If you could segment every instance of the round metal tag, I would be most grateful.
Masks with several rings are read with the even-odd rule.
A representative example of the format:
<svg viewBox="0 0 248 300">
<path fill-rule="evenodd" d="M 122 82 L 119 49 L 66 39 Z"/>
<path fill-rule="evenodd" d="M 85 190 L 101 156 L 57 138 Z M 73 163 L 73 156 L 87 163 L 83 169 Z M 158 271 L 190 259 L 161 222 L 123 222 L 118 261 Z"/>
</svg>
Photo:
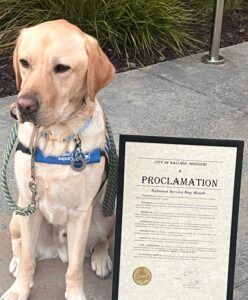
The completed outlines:
<svg viewBox="0 0 248 300">
<path fill-rule="evenodd" d="M 85 168 L 87 163 L 83 155 L 81 155 L 76 157 L 72 160 L 71 165 L 72 169 L 76 171 L 81 171 Z"/>
</svg>

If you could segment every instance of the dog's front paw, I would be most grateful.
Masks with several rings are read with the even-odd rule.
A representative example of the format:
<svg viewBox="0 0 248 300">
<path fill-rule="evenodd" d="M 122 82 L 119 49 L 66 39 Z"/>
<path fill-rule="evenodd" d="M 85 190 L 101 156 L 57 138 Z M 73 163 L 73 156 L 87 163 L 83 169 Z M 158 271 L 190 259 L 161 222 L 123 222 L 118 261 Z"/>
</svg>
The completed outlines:
<svg viewBox="0 0 248 300">
<path fill-rule="evenodd" d="M 112 270 L 112 262 L 109 256 L 107 251 L 103 251 L 103 249 L 94 249 L 94 252 L 92 253 L 91 262 L 91 267 L 92 269 L 96 274 L 98 276 L 101 278 L 105 278 L 109 275 Z"/>
<path fill-rule="evenodd" d="M 25 300 L 28 298 L 19 297 L 21 296 L 17 293 L 13 291 L 7 291 L 1 298 L 1 300 Z"/>
<path fill-rule="evenodd" d="M 19 284 L 15 282 L 1 297 L 1 300 L 27 300 L 30 292 L 30 289 L 28 288 L 26 288 Z"/>
<path fill-rule="evenodd" d="M 82 288 L 67 288 L 66 292 L 65 293 L 65 298 L 68 300 L 87 300 L 87 299 Z"/>
<path fill-rule="evenodd" d="M 29 279 L 19 278 L 20 279 L 17 278 L 10 288 L 2 295 L 0 299 L 3 300 L 27 300 L 30 293 L 30 289 L 32 288 L 33 284 L 33 279 L 30 277 Z"/>
</svg>

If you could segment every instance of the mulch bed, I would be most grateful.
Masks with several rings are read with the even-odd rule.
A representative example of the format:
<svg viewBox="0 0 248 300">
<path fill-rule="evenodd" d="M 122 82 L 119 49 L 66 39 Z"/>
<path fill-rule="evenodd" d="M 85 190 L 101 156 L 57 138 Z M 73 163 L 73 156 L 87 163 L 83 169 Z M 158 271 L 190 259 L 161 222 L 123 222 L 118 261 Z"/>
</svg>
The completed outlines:
<svg viewBox="0 0 248 300">
<path fill-rule="evenodd" d="M 248 4 L 245 4 L 242 9 L 235 11 L 225 13 L 223 24 L 221 43 L 221 47 L 225 47 L 248 41 Z M 15 78 L 12 66 L 12 60 L 11 56 L 0 58 L 0 97 L 15 95 L 17 92 L 15 88 Z M 208 18 L 203 23 L 201 27 L 197 29 L 196 38 L 203 42 L 199 49 L 191 48 L 187 49 L 188 54 L 194 54 L 200 51 L 204 51 L 209 49 L 211 30 L 212 18 Z M 113 56 L 110 49 L 104 49 L 112 62 L 115 65 L 117 72 L 122 72 L 139 67 L 130 53 L 129 65 L 124 58 L 117 58 Z M 157 63 L 163 61 L 174 59 L 180 57 L 168 49 L 163 54 L 163 56 L 159 55 L 153 59 L 148 59 L 138 58 L 140 63 L 144 66 Z"/>
</svg>

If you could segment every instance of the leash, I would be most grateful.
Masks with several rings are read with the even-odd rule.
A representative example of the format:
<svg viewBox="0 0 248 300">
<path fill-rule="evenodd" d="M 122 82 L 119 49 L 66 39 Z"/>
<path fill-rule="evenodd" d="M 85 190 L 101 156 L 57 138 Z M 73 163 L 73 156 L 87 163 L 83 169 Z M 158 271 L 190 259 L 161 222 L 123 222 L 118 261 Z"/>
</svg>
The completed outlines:
<svg viewBox="0 0 248 300">
<path fill-rule="evenodd" d="M 119 160 L 117 152 L 111 127 L 107 118 L 108 117 L 105 117 L 106 121 L 106 127 L 110 143 L 110 148 L 109 163 L 108 178 L 105 196 L 104 201 L 103 199 L 102 212 L 104 217 L 109 217 L 113 215 L 115 208 L 115 201 L 117 193 L 118 177 L 118 162 Z"/>
<path fill-rule="evenodd" d="M 6 145 L 4 149 L 3 156 L 4 159 L 2 169 L 1 178 L 1 182 L 4 198 L 8 205 L 10 209 L 16 213 L 17 215 L 28 216 L 32 214 L 36 211 L 36 204 L 35 200 L 36 192 L 35 174 L 34 169 L 31 168 L 31 180 L 29 184 L 29 187 L 32 193 L 31 203 L 25 208 L 18 206 L 11 196 L 8 186 L 7 179 L 7 170 L 9 159 L 17 137 L 18 126 L 18 122 L 15 122 L 8 137 Z M 106 127 L 111 148 L 109 158 L 108 178 L 105 196 L 103 201 L 102 208 L 102 212 L 104 217 L 109 217 L 113 215 L 115 207 L 115 201 L 117 192 L 118 170 L 118 156 L 113 136 L 112 130 L 108 121 L 106 117 Z M 33 135 L 33 139 L 35 140 L 38 138 L 34 132 Z M 31 147 L 33 153 L 34 147 Z M 34 159 L 32 154 L 31 160 Z M 34 166 L 33 162 L 30 164 Z"/>
<path fill-rule="evenodd" d="M 14 210 L 16 214 L 24 216 L 27 216 L 35 212 L 36 209 L 35 206 L 29 206 L 25 208 L 19 207 L 13 200 L 10 193 L 7 182 L 7 172 L 8 162 L 14 145 L 17 137 L 18 126 L 18 122 L 15 122 L 15 123 L 8 137 L 6 145 L 3 154 L 4 159 L 3 164 L 1 176 L 1 183 L 4 196 L 5 199 L 9 207 L 13 212 Z"/>
</svg>

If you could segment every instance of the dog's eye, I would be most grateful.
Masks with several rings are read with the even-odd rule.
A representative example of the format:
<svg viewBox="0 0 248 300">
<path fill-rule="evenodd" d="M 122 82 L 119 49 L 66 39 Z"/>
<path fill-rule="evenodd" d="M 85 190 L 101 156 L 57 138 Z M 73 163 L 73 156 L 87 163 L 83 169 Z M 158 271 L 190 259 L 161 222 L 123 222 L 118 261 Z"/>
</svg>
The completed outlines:
<svg viewBox="0 0 248 300">
<path fill-rule="evenodd" d="M 21 63 L 22 67 L 27 68 L 29 68 L 30 65 L 29 65 L 28 61 L 24 59 L 20 59 L 20 65 Z"/>
<path fill-rule="evenodd" d="M 55 66 L 54 69 L 55 73 L 63 73 L 69 70 L 71 68 L 69 66 L 61 64 L 59 64 Z"/>
</svg>

